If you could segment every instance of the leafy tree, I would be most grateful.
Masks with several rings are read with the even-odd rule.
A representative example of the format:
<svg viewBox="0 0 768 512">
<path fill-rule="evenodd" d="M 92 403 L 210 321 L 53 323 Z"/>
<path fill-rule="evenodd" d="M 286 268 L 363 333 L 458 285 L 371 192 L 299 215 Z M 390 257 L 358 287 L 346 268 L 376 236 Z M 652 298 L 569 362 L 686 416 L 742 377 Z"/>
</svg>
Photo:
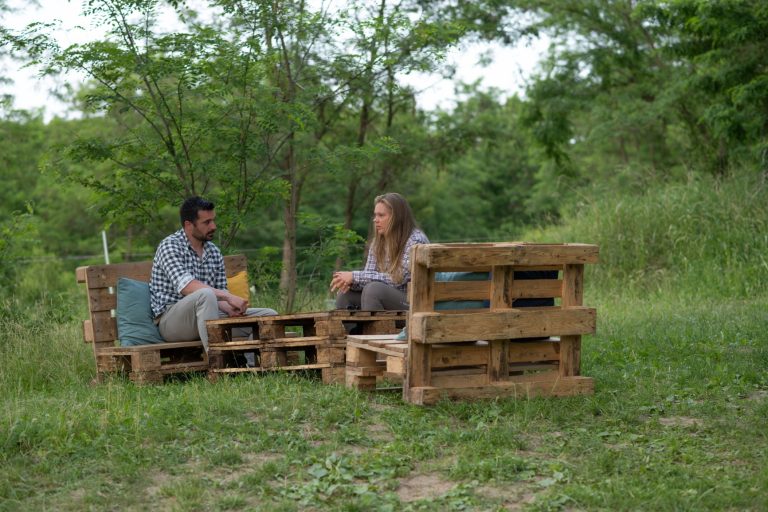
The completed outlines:
<svg viewBox="0 0 768 512">
<path fill-rule="evenodd" d="M 703 104 L 697 120 L 711 129 L 718 142 L 715 167 L 721 173 L 727 170 L 731 155 L 735 155 L 739 160 L 757 163 L 763 173 L 768 173 L 768 76 L 766 72 L 768 48 L 768 4 L 758 0 L 742 0 L 726 2 L 707 2 L 695 0 L 678 0 L 660 4 L 649 12 L 662 24 L 679 36 L 666 41 L 670 53 L 678 59 L 692 62 L 693 71 L 683 83 L 685 92 L 699 96 Z"/>
<path fill-rule="evenodd" d="M 256 204 L 271 200 L 285 189 L 270 171 L 270 164 L 275 156 L 275 144 L 264 143 L 276 133 L 279 113 L 274 111 L 270 87 L 264 84 L 265 71 L 258 42 L 242 31 L 223 34 L 209 26 L 191 24 L 188 32 L 161 34 L 155 22 L 161 2 L 154 0 L 99 0 L 86 3 L 83 14 L 108 29 L 107 40 L 60 48 L 51 32 L 51 25 L 36 24 L 9 39 L 17 48 L 25 50 L 48 74 L 77 69 L 92 79 L 84 100 L 88 111 L 101 113 L 114 122 L 115 129 L 95 136 L 75 138 L 60 154 L 67 159 L 52 163 L 68 171 L 68 177 L 101 193 L 104 201 L 100 212 L 109 220 L 125 223 L 141 223 L 154 218 L 164 204 L 178 204 L 183 197 L 197 194 L 210 196 L 220 204 L 228 229 L 223 241 L 225 247 L 253 211 Z M 83 166 L 64 168 L 65 161 L 107 163 L 107 171 L 98 176 Z"/>
</svg>

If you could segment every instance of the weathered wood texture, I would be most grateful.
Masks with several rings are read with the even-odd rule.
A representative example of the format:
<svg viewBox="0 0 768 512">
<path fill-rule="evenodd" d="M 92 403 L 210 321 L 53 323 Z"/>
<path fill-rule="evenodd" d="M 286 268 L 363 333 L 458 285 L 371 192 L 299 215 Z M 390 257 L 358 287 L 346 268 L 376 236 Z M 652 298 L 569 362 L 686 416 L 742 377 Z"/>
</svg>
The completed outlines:
<svg viewBox="0 0 768 512">
<path fill-rule="evenodd" d="M 398 322 L 405 322 L 407 313 L 403 311 L 391 311 L 373 312 L 335 310 L 263 317 L 229 318 L 208 321 L 210 366 L 209 379 L 216 380 L 218 375 L 250 372 L 255 373 L 270 371 L 319 371 L 324 384 L 341 383 L 345 378 L 345 353 L 347 331 L 353 329 L 369 336 L 396 333 Z M 253 339 L 247 340 L 234 339 L 232 330 L 245 327 L 252 328 Z"/>
<path fill-rule="evenodd" d="M 409 288 L 410 305 L 407 349 L 402 357 L 404 372 L 403 398 L 414 404 L 430 404 L 444 398 L 463 399 L 508 396 L 512 397 L 557 396 L 591 393 L 594 385 L 592 379 L 580 376 L 581 335 L 596 332 L 596 310 L 582 305 L 584 264 L 598 262 L 598 246 L 581 244 L 492 243 L 488 244 L 428 244 L 414 247 L 411 257 L 412 279 Z M 435 273 L 449 271 L 491 272 L 488 281 L 435 283 Z M 436 311 L 435 302 L 444 300 L 483 300 L 489 307 L 469 310 Z M 361 363 L 357 370 L 347 361 L 347 384 L 352 385 L 349 374 L 381 371 L 385 359 L 379 354 L 374 364 Z M 557 269 L 557 279 L 516 278 L 519 272 Z M 515 307 L 517 299 L 549 299 L 548 305 L 533 307 Z M 381 351 L 371 341 L 361 340 L 354 344 L 359 353 Z"/>
<path fill-rule="evenodd" d="M 207 371 L 209 362 L 201 341 L 166 343 L 128 347 L 118 346 L 118 335 L 115 315 L 116 301 L 116 289 L 119 278 L 124 277 L 140 281 L 148 282 L 150 278 L 152 261 L 84 266 L 76 269 L 76 282 L 85 284 L 89 313 L 89 318 L 83 322 L 83 340 L 92 344 L 97 373 L 97 380 L 101 381 L 106 373 L 119 372 L 127 373 L 130 379 L 138 384 L 161 383 L 164 375 L 197 371 Z M 227 277 L 231 277 L 239 272 L 247 269 L 247 260 L 243 254 L 224 257 Z"/>
</svg>

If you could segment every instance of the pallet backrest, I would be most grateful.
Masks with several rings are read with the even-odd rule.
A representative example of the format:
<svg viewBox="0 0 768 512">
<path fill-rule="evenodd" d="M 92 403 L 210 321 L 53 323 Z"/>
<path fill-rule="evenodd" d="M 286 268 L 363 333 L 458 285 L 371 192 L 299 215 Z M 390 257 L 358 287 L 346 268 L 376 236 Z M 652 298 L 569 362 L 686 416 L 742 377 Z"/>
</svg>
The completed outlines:
<svg viewBox="0 0 768 512">
<path fill-rule="evenodd" d="M 77 283 L 86 283 L 86 291 L 88 300 L 89 318 L 83 322 L 83 333 L 84 341 L 107 346 L 112 346 L 117 338 L 117 326 L 114 311 L 116 307 L 116 289 L 119 278 L 124 277 L 140 281 L 148 282 L 150 278 L 152 265 L 151 261 L 138 262 L 78 267 L 76 271 Z M 224 256 L 226 274 L 229 279 L 239 272 L 247 270 L 247 261 L 245 255 Z"/>
<path fill-rule="evenodd" d="M 583 264 L 598 262 L 598 246 L 581 244 L 535 244 L 511 242 L 482 244 L 427 244 L 414 247 L 411 257 L 412 271 L 409 289 L 409 332 L 422 342 L 452 339 L 507 339 L 568 334 L 575 329 L 583 332 L 584 328 L 573 329 L 554 319 L 563 307 L 581 306 L 583 283 Z M 520 299 L 550 299 L 548 306 L 527 308 L 527 312 L 541 311 L 539 325 L 528 328 L 510 327 L 508 315 L 496 318 L 492 313 L 512 310 L 523 305 L 519 303 Z M 490 272 L 489 280 L 441 282 L 435 279 L 438 272 L 457 272 Z M 449 301 L 484 301 L 488 307 L 479 309 L 435 311 L 436 302 Z M 466 317 L 451 322 L 448 315 L 482 313 L 486 315 L 469 322 Z M 564 332 L 542 332 L 553 329 Z"/>
</svg>

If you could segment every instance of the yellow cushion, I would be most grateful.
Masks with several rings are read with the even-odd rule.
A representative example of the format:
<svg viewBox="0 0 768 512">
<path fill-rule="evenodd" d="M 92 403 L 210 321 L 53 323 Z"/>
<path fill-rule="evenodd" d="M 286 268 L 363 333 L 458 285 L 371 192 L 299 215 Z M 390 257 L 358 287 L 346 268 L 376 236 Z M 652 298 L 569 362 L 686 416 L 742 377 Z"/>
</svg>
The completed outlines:
<svg viewBox="0 0 768 512">
<path fill-rule="evenodd" d="M 246 271 L 240 271 L 233 276 L 227 278 L 227 287 L 229 292 L 246 300 L 250 300 L 250 295 L 248 281 L 248 276 Z"/>
</svg>

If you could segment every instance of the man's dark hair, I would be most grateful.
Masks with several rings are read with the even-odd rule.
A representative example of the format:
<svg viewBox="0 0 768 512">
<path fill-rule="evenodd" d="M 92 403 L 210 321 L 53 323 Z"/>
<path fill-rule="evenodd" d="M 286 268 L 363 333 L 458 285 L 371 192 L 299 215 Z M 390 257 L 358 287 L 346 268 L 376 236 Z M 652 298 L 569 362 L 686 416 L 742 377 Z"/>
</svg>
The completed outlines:
<svg viewBox="0 0 768 512">
<path fill-rule="evenodd" d="M 213 210 L 215 207 L 214 203 L 197 196 L 186 199 L 180 208 L 180 217 L 182 228 L 185 221 L 189 221 L 193 223 L 197 220 L 199 210 L 209 211 Z"/>
</svg>

